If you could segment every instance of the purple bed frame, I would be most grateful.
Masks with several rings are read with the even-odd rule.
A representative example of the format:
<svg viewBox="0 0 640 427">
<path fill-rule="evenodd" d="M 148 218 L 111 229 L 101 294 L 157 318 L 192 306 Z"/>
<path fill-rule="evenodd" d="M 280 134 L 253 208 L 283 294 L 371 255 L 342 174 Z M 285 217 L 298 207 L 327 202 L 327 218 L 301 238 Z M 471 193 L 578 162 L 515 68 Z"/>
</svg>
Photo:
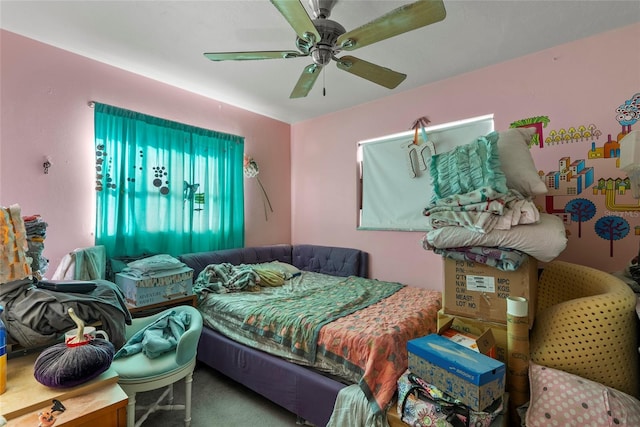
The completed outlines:
<svg viewBox="0 0 640 427">
<path fill-rule="evenodd" d="M 199 342 L 197 360 L 207 365 L 292 412 L 302 419 L 318 426 L 325 426 L 331 417 L 338 392 L 347 385 L 315 370 L 289 362 L 283 359 L 238 343 L 216 331 L 205 326 Z M 227 262 L 235 265 L 279 261 L 289 263 L 302 270 L 316 272 L 345 277 L 351 275 L 367 277 L 368 265 L 368 254 L 357 249 L 311 245 L 271 245 L 195 253 L 182 255 L 178 258 L 194 270 L 194 279 L 207 265 Z"/>
</svg>

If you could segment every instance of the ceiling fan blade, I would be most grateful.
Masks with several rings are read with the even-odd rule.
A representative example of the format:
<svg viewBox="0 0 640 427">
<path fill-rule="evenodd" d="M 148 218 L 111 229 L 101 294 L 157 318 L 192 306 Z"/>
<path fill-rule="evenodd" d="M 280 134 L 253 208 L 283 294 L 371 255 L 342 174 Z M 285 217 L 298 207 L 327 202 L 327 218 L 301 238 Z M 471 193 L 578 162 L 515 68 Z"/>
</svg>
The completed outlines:
<svg viewBox="0 0 640 427">
<path fill-rule="evenodd" d="M 252 52 L 231 52 L 209 53 L 204 53 L 204 56 L 213 61 L 240 60 L 250 60 L 273 59 L 282 59 L 293 58 L 301 56 L 308 56 L 296 51 L 258 51 Z"/>
<path fill-rule="evenodd" d="M 294 1 L 290 0 L 271 0 L 272 3 L 286 19 L 299 37 L 312 43 L 318 42 L 321 38 L 319 33 L 301 2 L 298 0 Z"/>
<path fill-rule="evenodd" d="M 339 36 L 336 44 L 346 50 L 352 50 L 404 33 L 445 19 L 446 11 L 442 0 L 421 0 L 416 2 L 400 7 L 360 27 Z"/>
<path fill-rule="evenodd" d="M 350 56 L 342 56 L 337 62 L 337 67 L 343 70 L 385 87 L 389 89 L 393 89 L 399 85 L 407 77 L 406 74 L 399 73 L 390 69 Z"/>
<path fill-rule="evenodd" d="M 305 67 L 292 92 L 289 98 L 299 98 L 306 97 L 312 88 L 315 82 L 320 74 L 322 67 L 315 64 L 312 64 Z"/>
</svg>

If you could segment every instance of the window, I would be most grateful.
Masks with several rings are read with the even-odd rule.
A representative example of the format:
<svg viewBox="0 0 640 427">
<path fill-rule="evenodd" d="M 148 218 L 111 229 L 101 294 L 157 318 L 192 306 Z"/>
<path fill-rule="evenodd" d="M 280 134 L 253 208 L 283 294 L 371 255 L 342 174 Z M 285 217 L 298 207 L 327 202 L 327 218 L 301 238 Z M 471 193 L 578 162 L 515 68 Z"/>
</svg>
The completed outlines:
<svg viewBox="0 0 640 427">
<path fill-rule="evenodd" d="M 428 168 L 432 147 L 439 153 L 448 151 L 459 145 L 468 143 L 479 136 L 488 134 L 494 130 L 493 114 L 424 128 L 429 144 L 423 142 L 418 145 L 413 144 L 414 130 L 370 140 L 360 141 L 358 145 L 358 161 L 360 166 L 361 202 L 359 209 L 359 229 L 411 231 L 426 231 L 423 211 L 432 197 L 431 183 Z"/>
</svg>

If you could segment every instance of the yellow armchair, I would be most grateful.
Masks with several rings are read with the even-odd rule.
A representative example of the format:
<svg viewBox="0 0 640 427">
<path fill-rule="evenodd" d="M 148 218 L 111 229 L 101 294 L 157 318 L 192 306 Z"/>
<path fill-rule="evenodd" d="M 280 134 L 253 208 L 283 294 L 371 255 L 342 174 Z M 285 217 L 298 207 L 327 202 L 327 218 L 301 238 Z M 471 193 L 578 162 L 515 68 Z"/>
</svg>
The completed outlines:
<svg viewBox="0 0 640 427">
<path fill-rule="evenodd" d="M 586 266 L 560 261 L 554 261 L 545 266 L 538 284 L 538 296 L 535 323 L 531 332 L 530 344 L 531 360 L 537 364 L 562 370 L 600 383 L 638 397 L 639 365 L 636 304 L 638 298 L 626 283 L 612 275 Z"/>
</svg>

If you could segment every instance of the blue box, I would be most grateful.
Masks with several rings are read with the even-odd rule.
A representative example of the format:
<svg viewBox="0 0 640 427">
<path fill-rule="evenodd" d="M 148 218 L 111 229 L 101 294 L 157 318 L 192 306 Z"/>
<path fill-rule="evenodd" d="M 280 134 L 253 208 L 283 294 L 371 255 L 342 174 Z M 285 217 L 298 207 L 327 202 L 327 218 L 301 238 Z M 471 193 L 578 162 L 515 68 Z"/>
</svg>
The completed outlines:
<svg viewBox="0 0 640 427">
<path fill-rule="evenodd" d="M 407 342 L 409 365 L 409 370 L 427 382 L 432 384 L 452 397 L 457 399 L 476 411 L 482 411 L 505 394 L 505 379 L 506 371 L 504 363 L 474 351 L 437 334 L 432 334 L 427 336 L 411 340 Z"/>
</svg>

